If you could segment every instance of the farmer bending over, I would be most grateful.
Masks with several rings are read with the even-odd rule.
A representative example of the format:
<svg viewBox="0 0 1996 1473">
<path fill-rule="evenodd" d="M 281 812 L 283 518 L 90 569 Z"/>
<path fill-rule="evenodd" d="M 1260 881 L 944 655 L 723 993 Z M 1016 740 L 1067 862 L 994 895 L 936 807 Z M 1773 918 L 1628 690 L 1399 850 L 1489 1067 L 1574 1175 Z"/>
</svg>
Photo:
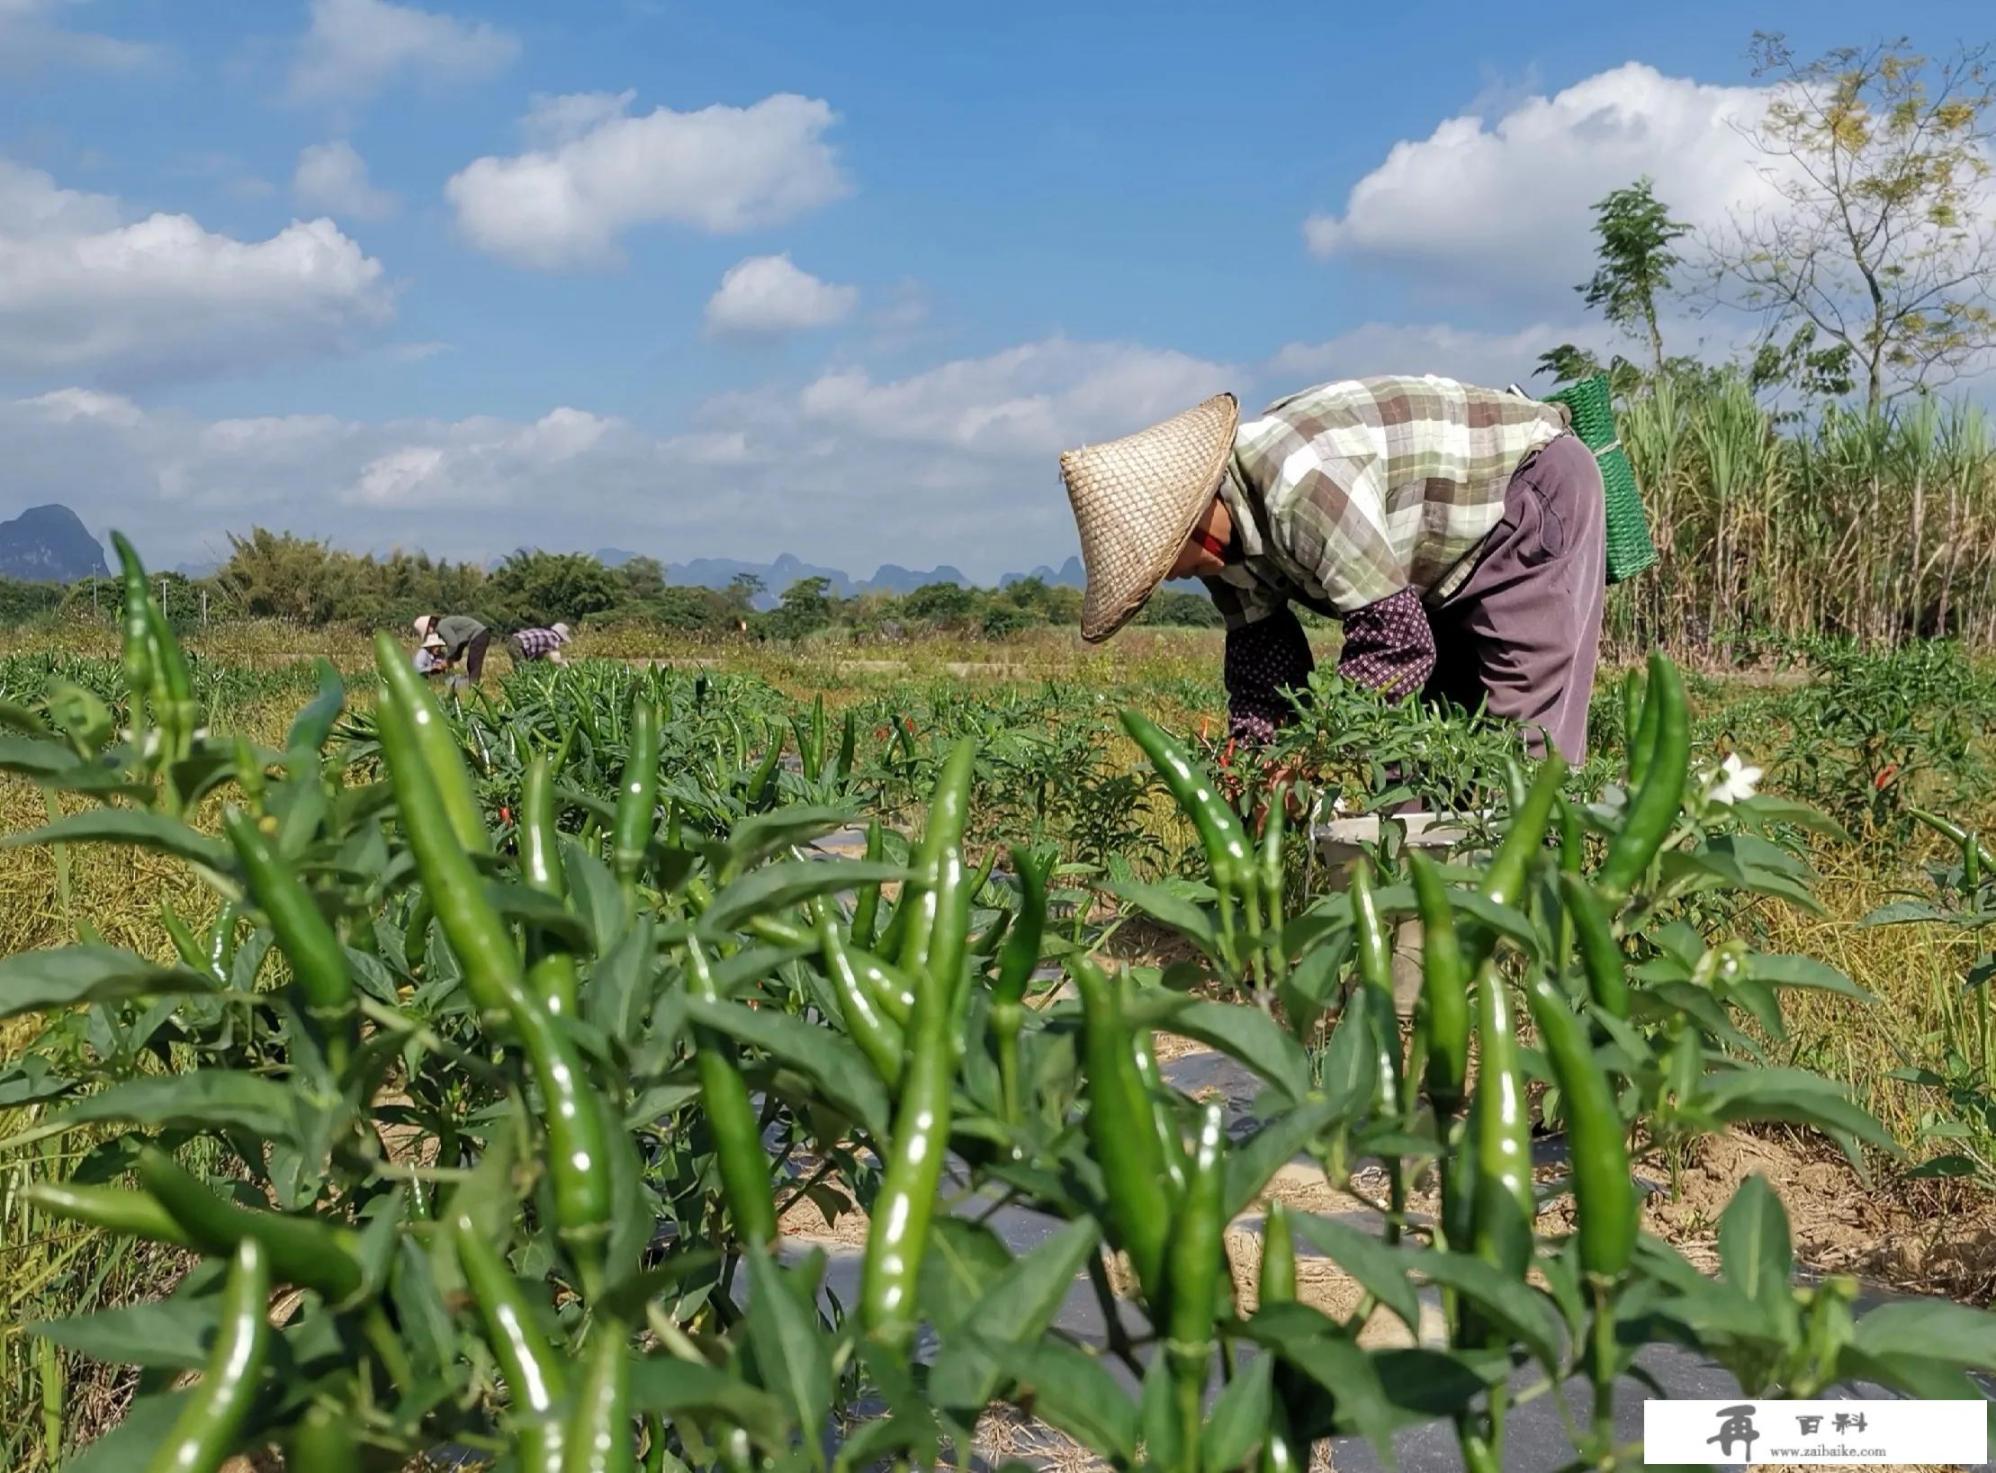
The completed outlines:
<svg viewBox="0 0 1996 1473">
<path fill-rule="evenodd" d="M 1294 714 L 1281 691 L 1304 688 L 1314 663 L 1294 603 L 1343 621 L 1339 675 L 1385 694 L 1445 699 L 1520 723 L 1534 753 L 1550 744 L 1572 762 L 1583 756 L 1606 580 L 1604 490 L 1595 457 L 1569 430 L 1562 407 L 1432 376 L 1371 378 L 1322 385 L 1285 398 L 1242 425 L 1234 396 L 1225 393 L 1135 435 L 1063 454 L 1061 468 L 1077 522 L 1087 578 L 1081 633 L 1090 642 L 1104 641 L 1134 617 L 1165 578 L 1200 577 L 1223 616 L 1230 731 L 1237 740 L 1263 743 Z"/>
<path fill-rule="evenodd" d="M 532 628 L 519 630 L 507 637 L 506 646 L 510 658 L 515 668 L 531 662 L 545 660 L 557 665 L 566 664 L 562 649 L 569 641 L 571 632 L 567 623 L 557 622 L 548 628 Z"/>
<path fill-rule="evenodd" d="M 427 614 L 416 618 L 414 625 L 419 644 L 427 646 L 432 636 L 443 640 L 445 664 L 454 665 L 462 660 L 468 677 L 474 682 L 481 680 L 484 661 L 491 639 L 491 630 L 477 619 L 462 615 L 440 616 Z"/>
</svg>

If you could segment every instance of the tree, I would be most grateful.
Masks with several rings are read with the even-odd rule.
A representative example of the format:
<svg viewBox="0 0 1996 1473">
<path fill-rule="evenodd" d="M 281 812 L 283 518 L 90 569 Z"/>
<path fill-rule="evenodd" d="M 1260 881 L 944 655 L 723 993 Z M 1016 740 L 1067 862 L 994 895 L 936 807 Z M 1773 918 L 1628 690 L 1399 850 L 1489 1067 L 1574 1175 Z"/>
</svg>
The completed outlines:
<svg viewBox="0 0 1996 1473">
<path fill-rule="evenodd" d="M 754 610 L 755 602 L 765 591 L 766 585 L 761 576 L 748 572 L 739 572 L 732 577 L 725 590 L 725 595 L 732 609 L 740 616 L 745 617 Z"/>
<path fill-rule="evenodd" d="M 799 639 L 829 624 L 832 619 L 832 600 L 829 594 L 830 581 L 824 576 L 814 576 L 795 581 L 783 594 L 778 607 L 768 618 L 769 631 L 777 638 L 791 640 Z"/>
<path fill-rule="evenodd" d="M 633 603 L 646 603 L 654 601 L 662 594 L 666 586 L 662 564 L 657 559 L 646 556 L 637 556 L 628 559 L 614 570 L 621 585 L 623 600 Z"/>
<path fill-rule="evenodd" d="M 976 596 L 971 589 L 953 582 L 933 582 L 914 589 L 903 599 L 903 610 L 907 617 L 923 622 L 945 624 L 960 622 L 970 615 Z"/>
<path fill-rule="evenodd" d="M 585 554 L 520 550 L 509 556 L 490 579 L 488 597 L 505 620 L 516 625 L 547 625 L 557 621 L 573 621 L 614 608 L 620 599 L 620 578 L 594 558 Z"/>
<path fill-rule="evenodd" d="M 1630 334 L 1646 336 L 1654 372 L 1663 373 L 1665 361 L 1657 314 L 1657 298 L 1670 289 L 1671 272 L 1680 262 L 1670 245 L 1689 232 L 1690 226 L 1671 218 L 1665 205 L 1654 197 L 1652 181 L 1646 176 L 1603 197 L 1594 207 L 1599 266 L 1590 281 L 1577 288 L 1588 306 L 1601 309 L 1609 321 Z"/>
<path fill-rule="evenodd" d="M 1769 338 L 1793 326 L 1814 328 L 1801 353 L 1847 351 L 1872 413 L 1896 395 L 1946 384 L 1996 345 L 1991 289 L 1996 252 L 1987 145 L 1996 86 L 1987 46 L 1961 47 L 1939 62 L 1912 52 L 1905 41 L 1834 50 L 1811 62 L 1799 62 L 1780 35 L 1757 34 L 1754 43 L 1755 74 L 1779 79 L 1762 120 L 1741 130 L 1766 160 L 1762 172 L 1781 201 L 1779 207 L 1733 223 L 1713 246 L 1721 299 L 1764 315 Z"/>
</svg>

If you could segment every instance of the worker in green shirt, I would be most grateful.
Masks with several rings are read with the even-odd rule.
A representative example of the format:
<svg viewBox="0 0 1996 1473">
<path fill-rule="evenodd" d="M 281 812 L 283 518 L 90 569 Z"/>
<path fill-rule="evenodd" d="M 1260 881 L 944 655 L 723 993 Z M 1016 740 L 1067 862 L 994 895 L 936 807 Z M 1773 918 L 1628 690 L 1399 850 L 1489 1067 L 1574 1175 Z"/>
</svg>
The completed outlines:
<svg viewBox="0 0 1996 1473">
<path fill-rule="evenodd" d="M 490 628 L 477 619 L 463 615 L 441 616 L 426 613 L 413 621 L 419 645 L 425 645 L 434 637 L 443 641 L 443 656 L 446 664 L 455 665 L 462 659 L 466 673 L 473 683 L 481 679 L 484 660 L 492 637 Z"/>
</svg>

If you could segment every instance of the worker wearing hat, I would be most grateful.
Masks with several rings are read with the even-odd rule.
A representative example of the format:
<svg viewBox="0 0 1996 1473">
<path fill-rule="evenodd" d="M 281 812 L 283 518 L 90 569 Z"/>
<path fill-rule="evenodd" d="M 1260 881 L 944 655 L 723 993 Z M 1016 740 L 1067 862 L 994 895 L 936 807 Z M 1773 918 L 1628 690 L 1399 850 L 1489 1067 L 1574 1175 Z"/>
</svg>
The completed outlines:
<svg viewBox="0 0 1996 1473">
<path fill-rule="evenodd" d="M 1263 742 L 1295 714 L 1286 691 L 1304 691 L 1315 662 L 1294 607 L 1309 608 L 1343 623 L 1339 675 L 1388 695 L 1423 694 L 1518 722 L 1535 752 L 1550 745 L 1574 762 L 1583 755 L 1605 590 L 1605 509 L 1601 477 L 1592 453 L 1568 430 L 1563 407 L 1431 376 L 1370 378 L 1320 385 L 1279 401 L 1243 425 L 1234 396 L 1225 393 L 1126 438 L 1070 451 L 1060 459 L 1087 569 L 1081 632 L 1090 643 L 1106 640 L 1138 613 L 1164 579 L 1202 579 L 1227 624 L 1224 671 L 1233 736 Z"/>
<path fill-rule="evenodd" d="M 462 659 L 467 676 L 474 682 L 481 680 L 484 660 L 491 641 L 491 630 L 479 620 L 463 615 L 440 616 L 426 613 L 412 621 L 420 645 L 427 645 L 432 636 L 443 641 L 445 663 L 454 665 Z"/>
</svg>

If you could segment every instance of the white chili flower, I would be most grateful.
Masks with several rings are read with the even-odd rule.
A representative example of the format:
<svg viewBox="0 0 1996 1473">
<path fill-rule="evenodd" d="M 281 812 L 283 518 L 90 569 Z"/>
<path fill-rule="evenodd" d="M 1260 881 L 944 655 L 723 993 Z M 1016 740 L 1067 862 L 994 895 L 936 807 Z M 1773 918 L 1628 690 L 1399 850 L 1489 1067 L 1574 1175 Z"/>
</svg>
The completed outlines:
<svg viewBox="0 0 1996 1473">
<path fill-rule="evenodd" d="M 1758 783 L 1765 773 L 1763 768 L 1746 764 L 1736 753 L 1727 756 L 1718 771 L 1709 778 L 1705 793 L 1706 801 L 1726 805 L 1751 799 L 1756 794 Z"/>
</svg>

